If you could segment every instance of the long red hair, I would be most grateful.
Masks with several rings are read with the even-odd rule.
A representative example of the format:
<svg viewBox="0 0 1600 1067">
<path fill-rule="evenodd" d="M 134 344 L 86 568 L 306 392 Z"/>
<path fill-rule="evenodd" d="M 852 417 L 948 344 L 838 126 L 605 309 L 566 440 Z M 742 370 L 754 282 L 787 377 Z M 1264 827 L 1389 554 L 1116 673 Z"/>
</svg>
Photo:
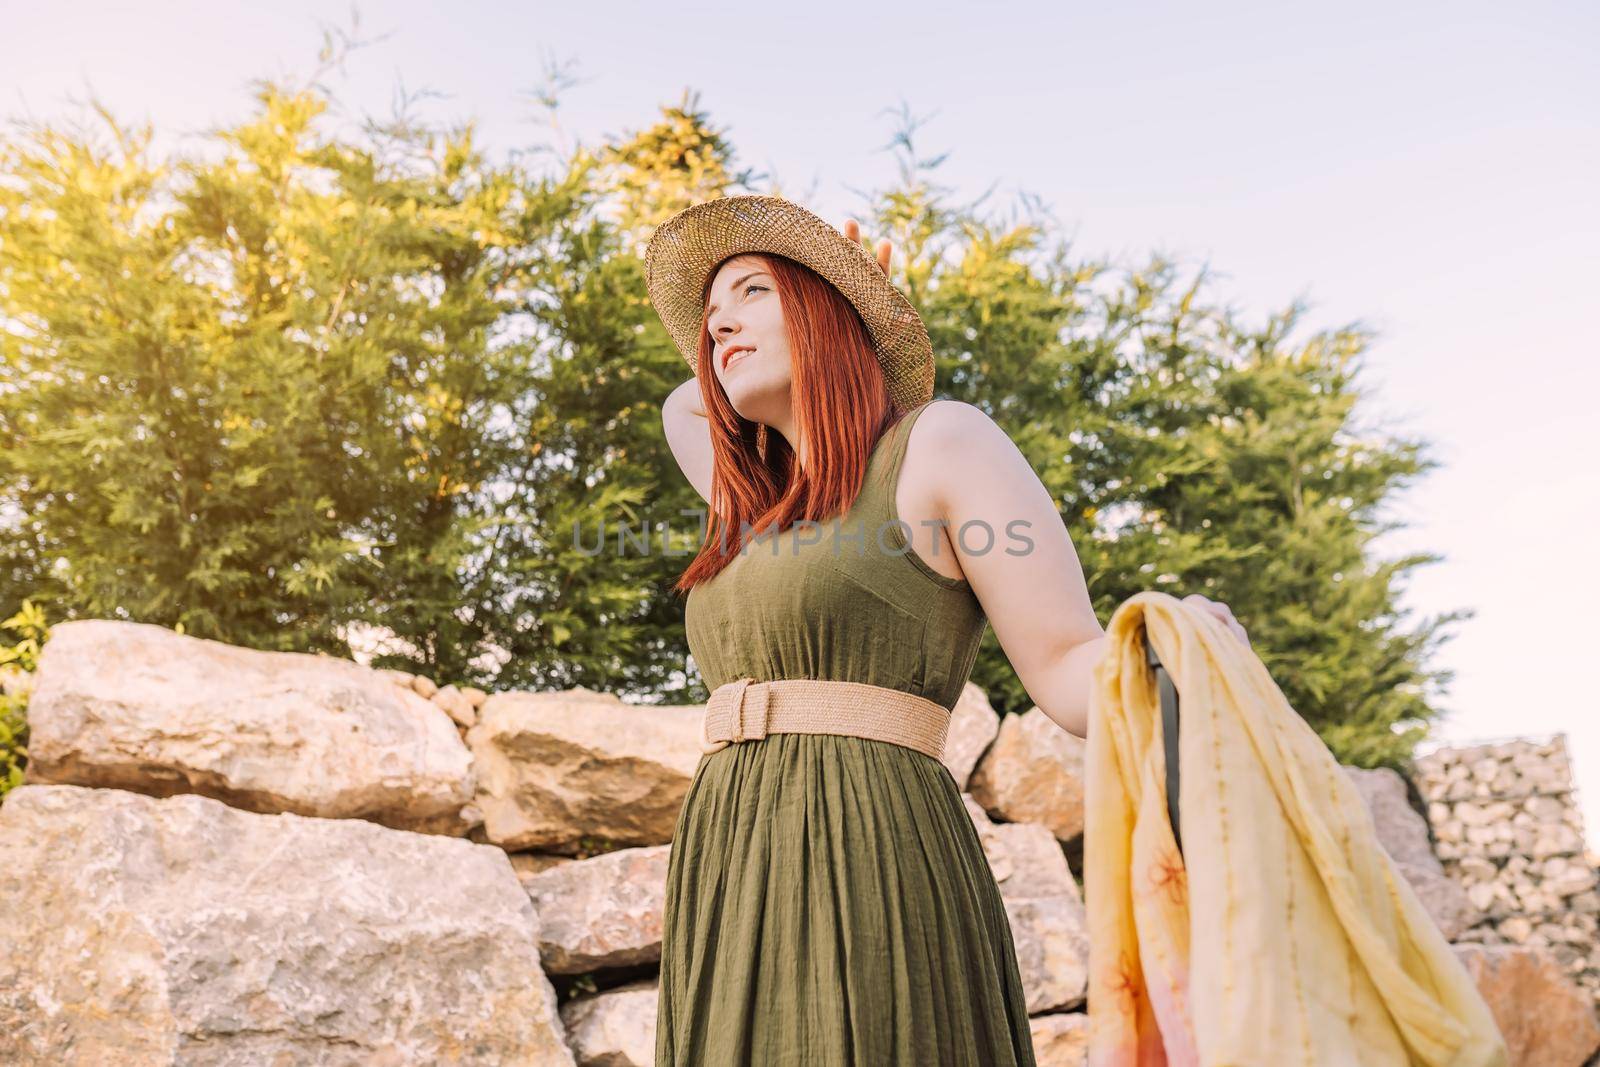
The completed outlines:
<svg viewBox="0 0 1600 1067">
<path fill-rule="evenodd" d="M 778 254 L 746 253 L 763 261 L 774 279 L 791 353 L 791 395 L 797 432 L 804 443 L 809 463 L 802 469 L 786 439 L 763 424 L 741 418 L 733 408 L 712 366 L 713 340 L 703 316 L 695 366 L 713 449 L 713 488 L 704 542 L 673 588 L 682 593 L 720 573 L 753 535 L 785 529 L 801 519 L 820 523 L 845 512 L 860 491 L 872 450 L 880 438 L 905 412 L 894 405 L 867 328 L 853 305 L 830 283 L 805 265 Z M 708 273 L 702 299 L 704 308 L 717 270 Z"/>
</svg>

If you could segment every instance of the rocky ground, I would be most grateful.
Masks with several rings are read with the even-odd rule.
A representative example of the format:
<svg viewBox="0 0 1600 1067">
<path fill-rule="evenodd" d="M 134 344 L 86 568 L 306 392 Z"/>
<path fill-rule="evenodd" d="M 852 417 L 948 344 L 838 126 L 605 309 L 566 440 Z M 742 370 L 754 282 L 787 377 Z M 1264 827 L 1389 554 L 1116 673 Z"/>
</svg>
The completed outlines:
<svg viewBox="0 0 1600 1067">
<path fill-rule="evenodd" d="M 9 1064 L 650 1064 L 653 1046 L 663 886 L 675 820 L 699 757 L 700 707 L 642 708 L 594 691 L 488 694 L 326 657 L 246 650 L 141 624 L 92 620 L 58 624 L 33 676 L 4 682 L 31 688 L 29 778 L 0 809 L 0 1061 Z M 1433 753 L 1419 780 L 1433 828 L 1408 804 L 1405 782 L 1392 772 L 1347 769 L 1369 803 L 1381 841 L 1476 977 L 1514 1049 L 1514 1063 L 1579 1067 L 1600 1044 L 1595 1016 L 1597 895 L 1560 741 Z M 1040 1065 L 1083 1064 L 1087 1030 L 1084 913 L 1076 862 L 1083 828 L 1082 744 L 1036 710 L 1000 721 L 979 689 L 969 686 L 953 717 L 945 762 L 960 786 L 1011 918 Z"/>
</svg>

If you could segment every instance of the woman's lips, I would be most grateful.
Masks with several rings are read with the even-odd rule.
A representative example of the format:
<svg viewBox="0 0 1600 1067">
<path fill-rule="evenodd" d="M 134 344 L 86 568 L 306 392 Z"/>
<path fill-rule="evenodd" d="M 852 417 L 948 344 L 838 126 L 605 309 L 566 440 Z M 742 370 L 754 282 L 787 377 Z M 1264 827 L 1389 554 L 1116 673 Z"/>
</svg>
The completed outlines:
<svg viewBox="0 0 1600 1067">
<path fill-rule="evenodd" d="M 728 369 L 741 357 L 754 351 L 752 347 L 736 347 L 724 355 L 724 370 Z"/>
</svg>

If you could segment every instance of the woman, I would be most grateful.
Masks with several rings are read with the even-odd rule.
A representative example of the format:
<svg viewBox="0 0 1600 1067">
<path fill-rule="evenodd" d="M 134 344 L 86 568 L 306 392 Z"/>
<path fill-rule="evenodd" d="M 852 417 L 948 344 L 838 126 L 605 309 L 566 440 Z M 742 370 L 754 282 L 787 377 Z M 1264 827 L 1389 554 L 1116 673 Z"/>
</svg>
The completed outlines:
<svg viewBox="0 0 1600 1067">
<path fill-rule="evenodd" d="M 1008 436 L 977 407 L 932 398 L 932 350 L 920 317 L 888 280 L 889 242 L 868 254 L 852 220 L 844 233 L 780 197 L 746 196 L 713 200 L 684 210 L 657 229 L 645 256 L 651 301 L 695 373 L 662 408 L 668 441 L 686 476 L 711 506 L 706 541 L 685 573 L 687 642 L 712 695 L 705 717 L 705 749 L 676 825 L 665 896 L 656 1064 L 1034 1065 L 1025 1000 L 1005 909 L 953 777 L 940 761 L 945 728 L 989 622 L 1030 697 L 1059 726 L 1085 737 L 1090 673 L 1105 644 L 1074 549 L 1049 494 Z M 1244 639 L 1226 606 L 1192 596 L 1226 621 Z"/>
</svg>

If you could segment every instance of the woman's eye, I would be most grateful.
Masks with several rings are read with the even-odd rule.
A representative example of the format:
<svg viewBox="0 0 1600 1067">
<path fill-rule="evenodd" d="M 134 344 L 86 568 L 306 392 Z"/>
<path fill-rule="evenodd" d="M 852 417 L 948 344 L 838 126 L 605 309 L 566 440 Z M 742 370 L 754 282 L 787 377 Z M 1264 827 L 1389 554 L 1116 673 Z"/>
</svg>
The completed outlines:
<svg viewBox="0 0 1600 1067">
<path fill-rule="evenodd" d="M 756 283 L 749 283 L 744 290 L 747 295 L 751 289 L 763 289 L 767 288 Z"/>
</svg>

